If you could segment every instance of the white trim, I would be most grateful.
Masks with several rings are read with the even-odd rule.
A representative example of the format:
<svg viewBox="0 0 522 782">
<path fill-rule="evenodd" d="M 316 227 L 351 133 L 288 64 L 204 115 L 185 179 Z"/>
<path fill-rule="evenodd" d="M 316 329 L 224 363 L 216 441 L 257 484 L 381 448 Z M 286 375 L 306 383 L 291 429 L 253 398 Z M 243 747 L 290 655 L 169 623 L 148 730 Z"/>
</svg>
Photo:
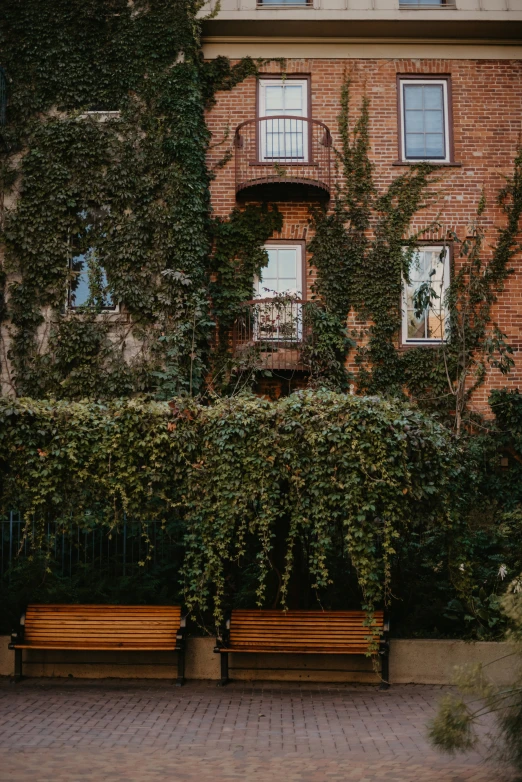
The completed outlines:
<svg viewBox="0 0 522 782">
<path fill-rule="evenodd" d="M 401 77 L 399 81 L 400 128 L 401 148 L 401 161 L 408 162 L 430 162 L 436 164 L 451 162 L 450 136 L 449 129 L 449 117 L 448 86 L 447 79 L 410 79 Z M 406 133 L 404 109 L 404 86 L 413 85 L 417 86 L 430 85 L 442 85 L 443 89 L 444 136 L 445 158 L 406 157 Z"/>
<path fill-rule="evenodd" d="M 408 331 L 407 291 L 406 280 L 402 279 L 402 321 L 401 332 L 403 345 L 410 345 L 443 344 L 447 341 L 446 337 L 441 339 L 428 337 L 422 338 L 408 338 Z M 441 298 L 440 304 L 444 306 L 444 300 L 450 281 L 450 258 L 449 247 L 444 245 L 427 245 L 416 247 L 416 252 L 421 252 L 425 251 L 442 253 L 444 250 L 445 254 L 443 272 Z M 448 325 L 448 320 L 450 313 L 446 312 L 446 332 Z"/>
<path fill-rule="evenodd" d="M 303 298 L 303 261 L 302 244 L 279 243 L 271 243 L 263 246 L 266 251 L 271 249 L 282 250 L 294 249 L 297 251 L 296 258 L 296 274 L 297 290 L 290 292 L 298 297 Z M 256 275 L 254 279 L 254 285 L 255 293 L 254 298 L 271 298 L 275 295 L 262 290 L 260 290 L 260 278 Z"/>
</svg>

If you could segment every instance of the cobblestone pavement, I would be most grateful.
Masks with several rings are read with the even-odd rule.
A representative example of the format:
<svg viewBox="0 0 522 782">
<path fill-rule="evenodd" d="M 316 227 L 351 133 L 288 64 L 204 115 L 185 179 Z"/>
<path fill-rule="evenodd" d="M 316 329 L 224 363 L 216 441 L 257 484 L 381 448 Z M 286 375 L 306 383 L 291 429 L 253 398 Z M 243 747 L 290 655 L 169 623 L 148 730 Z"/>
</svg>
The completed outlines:
<svg viewBox="0 0 522 782">
<path fill-rule="evenodd" d="M 255 683 L 233 683 L 221 689 L 212 682 L 191 682 L 177 690 L 170 681 L 74 680 L 31 680 L 16 685 L 0 682 L 0 782 L 77 782 L 146 782 L 160 780 L 171 782 L 236 782 L 243 779 L 264 782 L 496 782 L 507 778 L 495 764 L 488 764 L 476 753 L 453 759 L 435 754 L 425 739 L 425 726 L 445 688 L 422 686 L 394 686 L 385 693 L 367 686 Z"/>
</svg>

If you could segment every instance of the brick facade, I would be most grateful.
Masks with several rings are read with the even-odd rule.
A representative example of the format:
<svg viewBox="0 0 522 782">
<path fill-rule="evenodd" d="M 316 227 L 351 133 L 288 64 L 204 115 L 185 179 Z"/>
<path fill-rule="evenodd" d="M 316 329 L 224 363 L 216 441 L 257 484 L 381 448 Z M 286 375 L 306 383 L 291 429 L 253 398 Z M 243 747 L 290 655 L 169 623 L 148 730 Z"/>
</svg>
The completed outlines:
<svg viewBox="0 0 522 782">
<path fill-rule="evenodd" d="M 481 193 L 484 188 L 488 204 L 485 217 L 487 227 L 486 248 L 494 239 L 496 226 L 503 225 L 503 215 L 496 205 L 497 193 L 512 170 L 516 150 L 521 138 L 522 108 L 522 64 L 521 60 L 361 59 L 290 59 L 281 64 L 276 62 L 263 66 L 263 71 L 270 74 L 305 74 L 311 76 L 311 117 L 325 123 L 331 131 L 334 147 L 339 145 L 338 122 L 341 86 L 347 74 L 351 79 L 352 116 L 356 116 L 364 94 L 369 100 L 371 155 L 377 187 L 381 189 L 406 169 L 397 163 L 399 157 L 398 142 L 397 74 L 426 74 L 447 75 L 451 77 L 453 116 L 454 164 L 445 166 L 437 189 L 439 193 L 431 208 L 420 212 L 412 228 L 419 228 L 438 218 L 442 228 L 429 239 L 440 239 L 449 229 L 464 237 L 474 216 Z M 522 345 L 522 256 L 519 252 L 512 265 L 515 272 L 510 278 L 494 312 L 494 317 L 515 352 L 515 368 L 506 378 L 493 368 L 474 400 L 476 407 L 484 407 L 491 388 L 504 386 L 515 387 L 522 382 L 522 363 L 519 356 Z M 234 130 L 241 122 L 256 118 L 256 78 L 249 78 L 229 92 L 220 92 L 208 118 L 213 137 L 210 164 L 215 165 L 232 145 Z M 273 239 L 310 241 L 309 210 L 311 201 L 279 202 L 284 221 L 282 232 Z M 212 187 L 213 208 L 216 215 L 226 216 L 236 204 L 234 157 L 228 164 L 217 170 Z M 308 292 L 313 278 L 308 267 L 307 272 Z"/>
</svg>

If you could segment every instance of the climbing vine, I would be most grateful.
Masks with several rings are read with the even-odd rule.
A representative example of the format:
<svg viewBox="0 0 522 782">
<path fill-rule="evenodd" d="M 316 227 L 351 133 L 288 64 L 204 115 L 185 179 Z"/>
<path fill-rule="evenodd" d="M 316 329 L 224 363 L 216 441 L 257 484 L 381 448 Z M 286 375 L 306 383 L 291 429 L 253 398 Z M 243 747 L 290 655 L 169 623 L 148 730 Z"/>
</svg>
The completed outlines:
<svg viewBox="0 0 522 782">
<path fill-rule="evenodd" d="M 350 82 L 346 81 L 342 90 L 339 123 L 341 142 L 338 159 L 342 175 L 331 212 L 316 210 L 313 215 L 315 234 L 310 247 L 316 272 L 315 293 L 337 324 L 337 334 L 343 333 L 349 314 L 364 326 L 352 332 L 357 388 L 362 392 L 410 396 L 432 412 L 450 413 L 458 432 L 472 392 L 484 381 L 487 363 L 505 375 L 513 363 L 507 337 L 492 320 L 492 308 L 509 274 L 509 263 L 519 248 L 517 241 L 522 211 L 522 154 L 517 154 L 512 175 L 498 194 L 498 202 L 505 215 L 505 225 L 499 228 L 497 241 L 486 259 L 484 249 L 485 235 L 482 220 L 486 205 L 483 197 L 477 207 L 477 216 L 468 239 L 446 231 L 441 243 L 454 247 L 454 263 L 444 304 L 450 313 L 447 340 L 438 346 L 399 349 L 399 334 L 402 320 L 401 299 L 403 280 L 408 282 L 415 257 L 415 247 L 431 229 L 445 229 L 437 221 L 428 223 L 421 229 L 412 232 L 412 220 L 438 197 L 438 187 L 443 187 L 441 168 L 426 164 L 413 166 L 404 174 L 395 178 L 383 193 L 377 189 L 369 156 L 370 147 L 368 101 L 364 98 L 358 119 L 353 122 L 350 112 Z M 421 312 L 437 295 L 429 283 L 427 289 L 418 291 L 418 306 Z"/>
<path fill-rule="evenodd" d="M 5 134 L 13 176 L 3 178 L 4 190 L 11 190 L 12 202 L 4 209 L 1 238 L 5 249 L 5 269 L 12 277 L 7 285 L 4 321 L 9 321 L 9 338 L 4 345 L 3 375 L 18 394 L 76 399 L 93 395 L 120 396 L 145 390 L 163 398 L 180 393 L 199 394 L 211 370 L 217 317 L 230 318 L 231 302 L 247 292 L 245 273 L 254 274 L 267 259 L 260 246 L 279 224 L 277 214 L 253 207 L 244 214 L 234 211 L 226 240 L 226 222 L 212 220 L 209 191 L 211 176 L 206 160 L 210 136 L 204 117 L 217 89 L 229 89 L 258 68 L 249 57 L 232 67 L 225 57 L 206 64 L 201 58 L 199 0 L 136 2 L 91 0 L 86 3 L 54 0 L 43 9 L 37 1 L 21 4 L 9 0 L 2 8 L 0 57 L 9 76 L 9 121 Z M 90 281 L 90 298 L 73 312 L 65 303 L 83 283 L 77 272 L 82 263 Z M 122 317 L 113 317 L 105 305 L 110 292 L 110 301 L 123 306 Z M 211 277 L 215 271 L 224 284 L 220 294 Z M 238 257 L 246 270 L 234 283 L 233 273 L 238 271 Z M 256 229 L 245 233 L 248 220 Z"/>
<path fill-rule="evenodd" d="M 183 572 L 186 604 L 194 611 L 212 611 L 217 622 L 235 597 L 229 577 L 230 569 L 249 560 L 257 582 L 255 599 L 262 607 L 275 598 L 266 591 L 268 575 L 278 571 L 280 582 L 278 596 L 284 606 L 290 602 L 289 585 L 296 559 L 304 556 L 311 575 L 311 591 L 319 605 L 331 580 L 330 563 L 337 553 L 339 535 L 349 568 L 356 574 L 360 593 L 355 599 L 371 610 L 389 599 L 392 558 L 404 530 L 451 524 L 452 488 L 460 472 L 459 450 L 450 434 L 430 419 L 400 403 L 322 391 L 299 392 L 274 403 L 252 396 L 235 397 L 207 406 L 182 398 L 168 404 L 134 399 L 103 404 L 0 399 L 0 474 L 3 485 L 0 513 L 16 507 L 28 523 L 26 533 L 39 550 L 50 518 L 67 530 L 76 525 L 83 529 L 94 522 L 109 532 L 127 519 L 170 523 L 177 518 L 185 532 L 186 557 Z"/>
</svg>

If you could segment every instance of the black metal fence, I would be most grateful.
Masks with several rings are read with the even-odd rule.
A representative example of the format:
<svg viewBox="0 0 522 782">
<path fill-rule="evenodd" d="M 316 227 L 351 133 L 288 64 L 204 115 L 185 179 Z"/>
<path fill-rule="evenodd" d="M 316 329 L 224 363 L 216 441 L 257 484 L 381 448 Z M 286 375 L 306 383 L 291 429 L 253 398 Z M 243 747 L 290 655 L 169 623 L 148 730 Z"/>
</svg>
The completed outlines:
<svg viewBox="0 0 522 782">
<path fill-rule="evenodd" d="M 7 517 L 0 518 L 0 575 L 6 573 L 10 566 L 24 560 L 35 550 L 34 542 L 38 541 L 37 550 L 47 555 L 51 564 L 64 576 L 73 575 L 79 566 L 87 564 L 116 576 L 129 574 L 138 567 L 155 567 L 170 564 L 179 554 L 180 536 L 161 521 L 138 522 L 125 519 L 116 527 L 110 528 L 106 525 L 92 524 L 70 526 L 59 522 L 48 522 L 44 526 L 27 523 L 15 512 L 10 512 Z"/>
</svg>

